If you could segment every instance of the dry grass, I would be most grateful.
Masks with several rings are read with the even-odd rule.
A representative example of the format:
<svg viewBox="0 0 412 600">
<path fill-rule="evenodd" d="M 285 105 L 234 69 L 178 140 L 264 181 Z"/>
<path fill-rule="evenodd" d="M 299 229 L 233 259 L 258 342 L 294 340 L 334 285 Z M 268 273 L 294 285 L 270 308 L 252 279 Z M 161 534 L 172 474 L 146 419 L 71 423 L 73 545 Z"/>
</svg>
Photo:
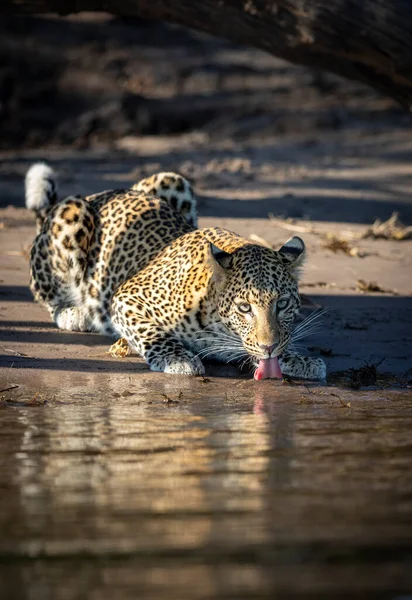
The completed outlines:
<svg viewBox="0 0 412 600">
<path fill-rule="evenodd" d="M 15 398 L 3 396 L 0 396 L 0 406 L 3 407 L 11 406 L 28 407 L 33 407 L 42 406 L 47 404 L 49 398 L 44 394 L 38 391 L 34 393 L 34 395 L 27 399 L 20 397 Z M 11 391 L 21 386 L 15 385 L 17 386 L 12 386 L 6 390 L 2 391 Z"/>
<path fill-rule="evenodd" d="M 381 287 L 378 283 L 374 282 L 368 282 L 362 279 L 358 279 L 356 289 L 363 293 L 385 293 L 394 295 L 398 295 L 395 291 L 386 289 Z"/>
<path fill-rule="evenodd" d="M 366 364 L 362 367 L 358 369 L 350 369 L 348 373 L 349 373 L 349 386 L 353 389 L 358 389 L 362 387 L 367 387 L 376 385 L 378 381 L 378 377 L 377 368 L 383 361 L 379 361 L 378 363 Z"/>
<path fill-rule="evenodd" d="M 351 245 L 348 239 L 338 236 L 333 233 L 327 232 L 329 233 L 324 234 L 322 243 L 321 244 L 322 248 L 332 251 L 334 253 L 341 252 L 349 256 L 354 257 L 359 257 L 361 258 L 366 256 L 366 253 L 361 251 L 358 247 Z"/>
<path fill-rule="evenodd" d="M 399 220 L 399 216 L 397 212 L 394 212 L 388 220 L 383 222 L 378 219 L 361 234 L 361 239 L 382 239 L 396 241 L 401 241 L 409 239 L 412 239 L 412 226 L 406 226 Z"/>
</svg>

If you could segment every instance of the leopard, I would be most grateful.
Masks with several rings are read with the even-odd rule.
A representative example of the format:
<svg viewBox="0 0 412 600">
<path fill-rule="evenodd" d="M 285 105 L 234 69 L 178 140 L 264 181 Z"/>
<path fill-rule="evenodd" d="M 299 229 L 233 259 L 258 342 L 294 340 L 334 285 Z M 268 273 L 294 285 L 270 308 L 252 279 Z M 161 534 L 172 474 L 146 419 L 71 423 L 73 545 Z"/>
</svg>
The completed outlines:
<svg viewBox="0 0 412 600">
<path fill-rule="evenodd" d="M 307 252 L 303 240 L 294 235 L 277 250 L 250 240 L 220 226 L 197 228 L 197 197 L 190 182 L 179 174 L 171 172 L 157 173 L 125 189 L 106 190 L 89 196 L 76 195 L 59 198 L 55 171 L 46 163 L 35 163 L 26 174 L 26 206 L 35 213 L 37 233 L 30 252 L 30 286 L 35 300 L 45 306 L 59 330 L 95 332 L 110 336 L 144 359 L 152 371 L 203 377 L 206 372 L 205 361 L 211 359 L 251 369 L 256 379 L 289 377 L 323 381 L 326 377 L 326 365 L 321 358 L 301 355 L 295 348 L 296 341 L 305 336 L 305 329 L 312 329 L 317 317 L 312 316 L 295 326 L 300 310 L 299 280 Z"/>
</svg>

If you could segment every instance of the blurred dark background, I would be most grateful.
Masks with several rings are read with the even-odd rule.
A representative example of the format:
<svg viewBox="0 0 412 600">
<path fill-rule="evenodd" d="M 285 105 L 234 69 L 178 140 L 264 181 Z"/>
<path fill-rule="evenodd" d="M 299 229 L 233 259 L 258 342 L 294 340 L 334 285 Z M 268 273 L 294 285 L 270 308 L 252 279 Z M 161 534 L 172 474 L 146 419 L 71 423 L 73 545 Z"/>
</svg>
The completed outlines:
<svg viewBox="0 0 412 600">
<path fill-rule="evenodd" d="M 117 17 L 96 13 L 85 13 L 74 17 L 2 18 L 0 25 L 0 149 L 36 148 L 52 144 L 80 148 L 112 143 L 125 136 L 167 134 L 202 131 L 211 136 L 245 138 L 256 136 L 266 137 L 295 133 L 324 132 L 359 126 L 382 129 L 393 125 L 411 127 L 411 118 L 392 101 L 382 97 L 362 84 L 350 82 L 331 75 L 290 65 L 262 52 L 161 22 Z"/>
<path fill-rule="evenodd" d="M 199 196 L 200 217 L 267 218 L 269 214 L 313 220 L 371 224 L 377 217 L 386 220 L 397 210 L 405 223 L 412 223 L 412 206 L 410 199 L 412 140 L 412 116 L 390 99 L 363 84 L 317 70 L 296 66 L 258 50 L 159 21 L 116 17 L 103 13 L 82 13 L 76 16 L 8 17 L 0 21 L 0 206 L 24 206 L 24 174 L 33 160 L 47 160 L 57 169 L 61 196 L 74 192 L 87 195 L 102 189 L 130 186 L 134 181 L 160 170 L 177 170 L 192 181 Z"/>
</svg>

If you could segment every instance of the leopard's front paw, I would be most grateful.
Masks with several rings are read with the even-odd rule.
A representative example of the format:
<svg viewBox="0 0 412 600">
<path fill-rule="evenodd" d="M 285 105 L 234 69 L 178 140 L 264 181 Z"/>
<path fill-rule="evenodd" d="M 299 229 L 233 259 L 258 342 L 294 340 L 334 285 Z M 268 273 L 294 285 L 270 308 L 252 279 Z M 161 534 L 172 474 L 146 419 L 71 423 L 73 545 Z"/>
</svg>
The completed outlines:
<svg viewBox="0 0 412 600">
<path fill-rule="evenodd" d="M 174 354 L 172 355 L 151 357 L 148 361 L 149 366 L 152 371 L 163 372 L 169 374 L 198 375 L 202 375 L 206 372 L 203 364 L 198 357 L 194 356 Z"/>
<path fill-rule="evenodd" d="M 320 358 L 305 357 L 297 354 L 286 354 L 279 358 L 279 362 L 282 374 L 301 379 L 318 380 L 322 380 L 326 379 L 326 366 L 324 361 Z"/>
<path fill-rule="evenodd" d="M 170 374 L 180 374 L 196 376 L 197 375 L 205 375 L 205 369 L 203 363 L 196 357 L 191 358 L 190 360 L 187 360 L 177 357 L 172 359 L 167 360 L 164 368 L 164 372 Z"/>
<path fill-rule="evenodd" d="M 320 380 L 326 380 L 326 365 L 324 361 L 320 358 L 308 358 L 309 361 L 307 365 L 307 374 L 305 378 L 309 379 Z"/>
</svg>

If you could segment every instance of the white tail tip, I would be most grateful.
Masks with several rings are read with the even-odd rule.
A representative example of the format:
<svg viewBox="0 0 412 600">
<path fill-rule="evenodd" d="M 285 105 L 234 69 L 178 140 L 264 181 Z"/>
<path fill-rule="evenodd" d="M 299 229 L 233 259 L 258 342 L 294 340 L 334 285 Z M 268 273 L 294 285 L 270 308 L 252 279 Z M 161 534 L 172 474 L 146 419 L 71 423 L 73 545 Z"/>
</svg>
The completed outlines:
<svg viewBox="0 0 412 600">
<path fill-rule="evenodd" d="M 51 167 L 44 163 L 39 162 L 31 166 L 27 172 L 25 179 L 25 202 L 28 209 L 35 211 L 40 211 L 56 203 L 57 195 L 57 188 L 56 175 L 54 171 Z"/>
</svg>

